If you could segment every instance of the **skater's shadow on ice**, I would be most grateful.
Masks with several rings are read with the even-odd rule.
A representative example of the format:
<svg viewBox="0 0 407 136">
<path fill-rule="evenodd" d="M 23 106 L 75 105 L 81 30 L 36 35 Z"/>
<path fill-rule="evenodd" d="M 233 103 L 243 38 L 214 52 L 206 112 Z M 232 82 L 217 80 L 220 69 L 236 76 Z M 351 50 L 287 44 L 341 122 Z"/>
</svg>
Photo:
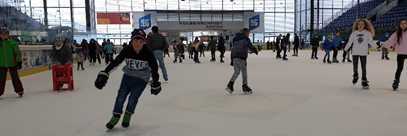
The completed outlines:
<svg viewBox="0 0 407 136">
<path fill-rule="evenodd" d="M 9 95 L 11 96 L 4 96 L 0 97 L 0 101 L 3 102 L 13 102 L 13 103 L 21 100 L 23 98 L 21 98 L 17 96 L 13 96 Z"/>
<path fill-rule="evenodd" d="M 106 130 L 105 136 L 152 136 L 150 135 L 158 136 L 158 134 L 151 134 L 155 132 L 154 130 L 156 130 L 160 127 L 158 126 L 142 126 L 134 125 L 136 126 L 131 126 L 128 128 L 121 128 L 119 125 L 114 128 L 110 130 Z"/>
</svg>

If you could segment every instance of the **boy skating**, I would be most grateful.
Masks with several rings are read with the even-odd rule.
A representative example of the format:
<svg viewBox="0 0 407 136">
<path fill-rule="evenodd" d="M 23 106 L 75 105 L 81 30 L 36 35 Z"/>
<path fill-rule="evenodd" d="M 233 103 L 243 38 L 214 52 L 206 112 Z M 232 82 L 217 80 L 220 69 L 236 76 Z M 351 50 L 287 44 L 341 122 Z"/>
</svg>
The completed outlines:
<svg viewBox="0 0 407 136">
<path fill-rule="evenodd" d="M 128 102 L 126 110 L 124 114 L 122 122 L 122 126 L 125 128 L 129 127 L 131 117 L 135 110 L 139 98 L 142 94 L 147 85 L 148 80 L 150 79 L 150 75 L 152 76 L 153 80 L 151 84 L 151 93 L 154 95 L 158 95 L 161 90 L 161 84 L 159 81 L 158 66 L 157 62 L 153 53 L 149 48 L 145 46 L 145 39 L 146 35 L 142 29 L 135 29 L 132 33 L 130 45 L 122 50 L 118 56 L 107 66 L 105 70 L 99 72 L 98 76 L 95 82 L 95 86 L 99 89 L 102 89 L 106 84 L 109 77 L 109 73 L 116 67 L 119 66 L 124 60 L 126 64 L 123 68 L 124 75 L 123 75 L 120 88 L 117 95 L 113 111 L 113 115 L 109 122 L 105 125 L 108 129 L 112 129 L 119 121 L 123 113 L 122 109 L 125 102 L 128 97 Z"/>
</svg>

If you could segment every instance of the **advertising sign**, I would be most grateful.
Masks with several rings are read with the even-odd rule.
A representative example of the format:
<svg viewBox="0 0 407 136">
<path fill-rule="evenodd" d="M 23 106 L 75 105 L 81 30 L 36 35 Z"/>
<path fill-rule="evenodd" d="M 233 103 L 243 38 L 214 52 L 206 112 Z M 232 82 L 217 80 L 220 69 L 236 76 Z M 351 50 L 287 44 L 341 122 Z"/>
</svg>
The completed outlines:
<svg viewBox="0 0 407 136">
<path fill-rule="evenodd" d="M 115 13 L 112 12 L 108 13 L 103 13 L 99 12 L 98 14 L 97 12 L 97 24 L 131 24 L 131 22 L 130 13 L 119 12 Z"/>
</svg>

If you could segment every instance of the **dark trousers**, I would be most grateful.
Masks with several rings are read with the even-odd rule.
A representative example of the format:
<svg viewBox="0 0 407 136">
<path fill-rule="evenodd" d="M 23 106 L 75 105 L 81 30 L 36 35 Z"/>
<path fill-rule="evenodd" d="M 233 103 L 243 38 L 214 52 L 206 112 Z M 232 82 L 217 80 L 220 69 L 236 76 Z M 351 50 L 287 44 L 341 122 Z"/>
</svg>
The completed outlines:
<svg viewBox="0 0 407 136">
<path fill-rule="evenodd" d="M 338 50 L 339 49 L 335 48 L 333 50 L 333 62 L 337 62 L 338 60 L 337 61 Z"/>
<path fill-rule="evenodd" d="M 294 51 L 293 56 L 298 56 L 298 49 L 299 47 L 298 46 L 294 46 L 293 51 L 293 53 Z"/>
<path fill-rule="evenodd" d="M 201 50 L 200 51 L 200 57 L 203 57 L 201 56 L 205 57 L 205 50 L 203 49 Z"/>
<path fill-rule="evenodd" d="M 216 50 L 211 50 L 211 61 L 215 61 L 216 59 Z"/>
<path fill-rule="evenodd" d="M 287 57 L 287 47 L 282 47 L 283 53 L 283 58 L 286 59 Z"/>
<path fill-rule="evenodd" d="M 128 98 L 127 106 L 126 108 L 126 112 L 133 113 L 134 113 L 136 107 L 138 102 L 138 100 L 141 95 L 146 87 L 147 83 L 147 82 L 139 78 L 125 75 L 123 75 L 119 91 L 118 92 L 115 102 L 113 112 L 113 114 L 122 114 L 123 112 L 123 106 L 127 98 Z"/>
<path fill-rule="evenodd" d="M 199 54 L 197 50 L 194 50 L 194 62 L 196 63 L 200 63 L 199 58 L 198 54 L 199 56 Z"/>
<path fill-rule="evenodd" d="M 388 60 L 389 59 L 388 55 L 389 53 L 387 48 L 382 48 L 382 59 L 387 59 Z"/>
<path fill-rule="evenodd" d="M 311 59 L 318 59 L 317 55 L 318 49 L 318 47 L 312 47 L 312 50 Z"/>
<path fill-rule="evenodd" d="M 277 50 L 276 58 L 281 58 L 281 48 L 278 47 Z"/>
<path fill-rule="evenodd" d="M 112 61 L 113 61 L 113 54 L 106 54 L 105 59 L 105 63 L 108 64 Z"/>
<path fill-rule="evenodd" d="M 397 56 L 397 69 L 395 75 L 395 80 L 400 81 L 400 76 L 404 67 L 404 62 L 407 57 L 407 55 L 403 55 L 399 54 Z"/>
<path fill-rule="evenodd" d="M 14 68 L 0 68 L 0 96 L 4 94 L 5 87 L 6 83 L 7 73 L 9 71 L 11 76 L 13 87 L 14 85 L 14 91 L 18 94 L 22 94 L 24 91 L 21 81 L 19 77 L 17 68 L 13 67 Z"/>
<path fill-rule="evenodd" d="M 362 70 L 362 80 L 365 81 L 367 80 L 366 71 L 367 56 L 352 55 L 354 56 L 352 56 L 353 58 L 353 74 L 354 72 L 353 76 L 358 76 L 358 64 L 360 58 Z"/>
<path fill-rule="evenodd" d="M 224 62 L 224 58 L 225 50 L 221 49 L 223 50 L 220 50 L 220 61 L 223 62 Z"/>
<path fill-rule="evenodd" d="M 80 67 L 83 71 L 84 69 L 83 62 L 77 62 L 77 70 L 80 70 Z"/>
<path fill-rule="evenodd" d="M 344 63 L 346 59 L 347 60 L 350 62 L 350 49 L 346 51 L 344 49 L 343 54 L 343 60 L 342 60 Z"/>
</svg>

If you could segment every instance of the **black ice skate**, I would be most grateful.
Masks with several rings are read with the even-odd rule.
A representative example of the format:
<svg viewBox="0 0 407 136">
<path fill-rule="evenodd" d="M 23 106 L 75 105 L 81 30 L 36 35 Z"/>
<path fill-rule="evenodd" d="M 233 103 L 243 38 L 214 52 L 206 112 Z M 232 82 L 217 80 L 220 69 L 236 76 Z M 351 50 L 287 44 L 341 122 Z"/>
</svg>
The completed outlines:
<svg viewBox="0 0 407 136">
<path fill-rule="evenodd" d="M 362 84 L 363 89 L 369 89 L 369 85 L 367 80 L 363 80 L 361 84 Z"/>
<path fill-rule="evenodd" d="M 392 85 L 393 91 L 397 91 L 397 90 L 399 86 L 399 81 L 398 80 L 394 80 L 393 84 Z"/>
<path fill-rule="evenodd" d="M 355 84 L 357 83 L 358 79 L 358 75 L 354 75 L 353 78 L 352 83 Z"/>
<path fill-rule="evenodd" d="M 247 85 L 246 84 L 242 86 L 242 88 L 244 95 L 249 95 L 253 93 L 252 89 Z"/>
<path fill-rule="evenodd" d="M 230 94 L 232 94 L 234 90 L 234 86 L 233 88 L 234 82 L 229 82 L 227 86 L 226 91 Z"/>
</svg>

